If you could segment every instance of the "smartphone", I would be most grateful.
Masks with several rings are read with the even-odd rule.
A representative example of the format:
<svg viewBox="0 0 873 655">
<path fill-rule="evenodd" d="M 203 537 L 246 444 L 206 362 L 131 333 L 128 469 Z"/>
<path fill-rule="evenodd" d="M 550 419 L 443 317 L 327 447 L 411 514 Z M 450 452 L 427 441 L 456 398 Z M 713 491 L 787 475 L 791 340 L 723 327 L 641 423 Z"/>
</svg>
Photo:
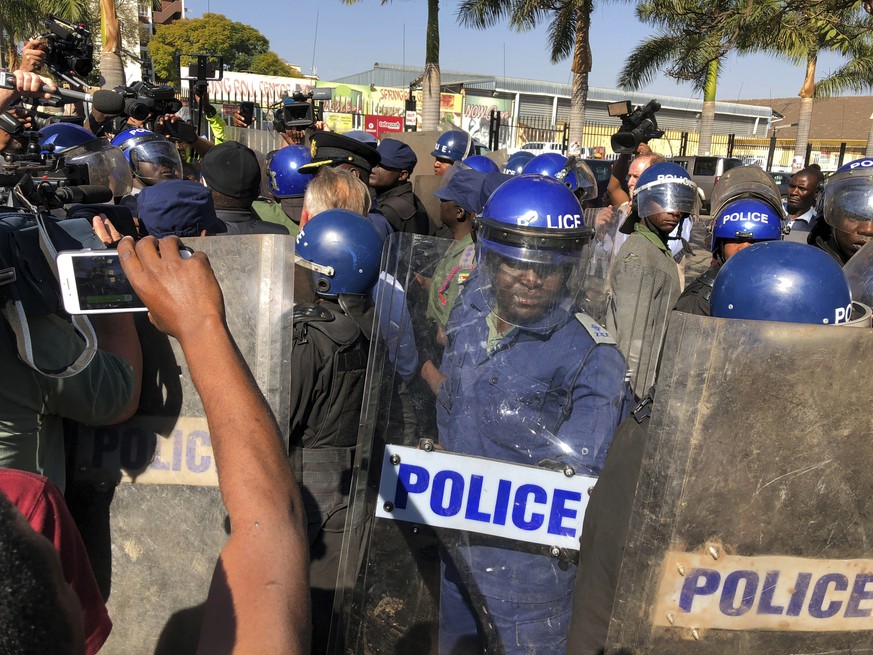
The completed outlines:
<svg viewBox="0 0 873 655">
<path fill-rule="evenodd" d="M 249 126 L 252 124 L 254 116 L 254 104 L 255 103 L 251 102 L 244 101 L 239 103 L 239 113 L 243 118 L 247 126 Z"/>
<path fill-rule="evenodd" d="M 71 314 L 117 313 L 147 310 L 132 288 L 121 267 L 117 251 L 113 250 L 83 250 L 81 251 L 63 251 L 58 254 L 57 263 L 63 302 L 65 310 Z"/>
</svg>

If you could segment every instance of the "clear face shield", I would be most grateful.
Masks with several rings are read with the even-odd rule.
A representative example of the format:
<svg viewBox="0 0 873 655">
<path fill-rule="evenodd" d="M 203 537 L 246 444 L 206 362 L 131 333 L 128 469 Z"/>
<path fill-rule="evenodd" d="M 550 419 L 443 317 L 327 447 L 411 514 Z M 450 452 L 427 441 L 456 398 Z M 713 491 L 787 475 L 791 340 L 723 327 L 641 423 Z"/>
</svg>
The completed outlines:
<svg viewBox="0 0 873 655">
<path fill-rule="evenodd" d="M 132 177 L 131 172 L 123 153 L 118 147 L 112 146 L 106 138 L 98 138 L 85 144 L 67 150 L 63 153 L 65 163 L 71 165 L 87 165 L 90 185 L 106 185 L 111 189 L 115 197 L 120 197 L 130 193 L 132 186 Z"/>
<path fill-rule="evenodd" d="M 576 187 L 574 193 L 580 202 L 596 199 L 598 192 L 597 180 L 590 168 L 584 161 L 577 159 L 575 165 L 572 170 L 572 173 L 575 178 Z"/>
<path fill-rule="evenodd" d="M 694 216 L 700 212 L 700 200 L 696 185 L 689 181 L 673 180 L 669 182 L 662 182 L 635 188 L 634 197 L 637 204 L 637 213 L 642 219 L 656 214 L 677 212 Z"/>
<path fill-rule="evenodd" d="M 841 248 L 847 255 L 852 256 L 873 238 L 873 178 L 870 171 L 863 171 L 863 175 L 853 175 L 853 171 L 848 173 L 835 175 L 833 179 L 829 180 L 825 192 L 823 207 L 825 220 L 833 228 L 835 237 Z"/>
<path fill-rule="evenodd" d="M 180 155 L 174 144 L 166 139 L 142 142 L 130 150 L 130 164 L 135 176 L 147 185 L 152 185 L 165 180 L 182 178 L 182 165 Z"/>
<path fill-rule="evenodd" d="M 580 230 L 574 235 L 553 236 L 521 231 L 508 231 L 505 226 L 497 227 L 481 225 L 477 236 L 478 252 L 477 268 L 481 277 L 481 289 L 489 308 L 499 319 L 513 326 L 547 328 L 560 324 L 572 310 L 582 289 L 586 267 L 581 251 L 590 238 L 590 230 Z"/>
</svg>

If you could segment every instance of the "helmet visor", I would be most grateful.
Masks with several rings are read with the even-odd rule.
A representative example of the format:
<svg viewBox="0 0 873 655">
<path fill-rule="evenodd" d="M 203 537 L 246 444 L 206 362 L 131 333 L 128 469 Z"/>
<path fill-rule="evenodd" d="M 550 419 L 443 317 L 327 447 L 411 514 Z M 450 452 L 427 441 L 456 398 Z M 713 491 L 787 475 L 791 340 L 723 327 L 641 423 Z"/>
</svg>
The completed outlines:
<svg viewBox="0 0 873 655">
<path fill-rule="evenodd" d="M 111 145 L 107 139 L 101 137 L 90 142 L 70 149 L 64 152 L 64 160 L 67 165 L 86 165 L 88 170 L 89 183 L 93 185 L 104 185 L 112 189 L 114 197 L 120 197 L 130 193 L 132 186 L 132 178 L 130 169 L 123 153 L 119 148 Z"/>
<path fill-rule="evenodd" d="M 133 147 L 130 152 L 130 164 L 135 175 L 145 182 L 152 184 L 167 179 L 182 179 L 182 166 L 180 156 L 174 144 L 167 140 L 162 139 L 140 143 Z"/>
<path fill-rule="evenodd" d="M 873 185 L 871 177 L 849 177 L 829 182 L 826 188 L 824 202 L 824 214 L 826 222 L 836 229 L 846 233 L 870 235 L 873 230 Z"/>
<path fill-rule="evenodd" d="M 638 201 L 637 214 L 642 218 L 665 212 L 679 212 L 683 214 L 696 215 L 699 211 L 700 202 L 696 186 L 692 184 L 663 183 L 642 189 L 635 189 L 635 196 Z"/>
<path fill-rule="evenodd" d="M 580 241 L 579 249 L 539 247 L 533 244 L 511 245 L 480 236 L 477 241 L 478 249 L 477 267 L 482 281 L 481 288 L 487 304 L 495 315 L 507 324 L 525 327 L 548 328 L 563 322 L 571 310 L 582 287 L 584 269 L 581 247 L 585 241 Z"/>
</svg>

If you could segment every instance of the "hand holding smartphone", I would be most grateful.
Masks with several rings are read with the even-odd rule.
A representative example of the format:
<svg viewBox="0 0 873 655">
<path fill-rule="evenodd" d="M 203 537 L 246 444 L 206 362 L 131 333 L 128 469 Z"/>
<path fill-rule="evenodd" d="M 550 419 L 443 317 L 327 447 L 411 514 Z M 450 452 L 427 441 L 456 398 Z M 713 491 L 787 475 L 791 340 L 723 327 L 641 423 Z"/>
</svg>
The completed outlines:
<svg viewBox="0 0 873 655">
<path fill-rule="evenodd" d="M 134 291 L 121 266 L 116 250 L 99 250 L 63 251 L 58 254 L 57 265 L 64 309 L 70 314 L 100 314 L 149 311 Z M 181 258 L 189 258 L 193 252 L 183 245 L 180 249 Z"/>
</svg>

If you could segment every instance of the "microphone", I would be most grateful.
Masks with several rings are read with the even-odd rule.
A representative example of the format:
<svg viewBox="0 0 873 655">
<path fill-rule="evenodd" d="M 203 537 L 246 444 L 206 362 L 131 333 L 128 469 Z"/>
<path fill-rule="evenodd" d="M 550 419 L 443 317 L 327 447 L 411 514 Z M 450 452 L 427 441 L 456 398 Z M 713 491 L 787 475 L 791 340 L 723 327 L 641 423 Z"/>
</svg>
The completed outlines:
<svg viewBox="0 0 873 655">
<path fill-rule="evenodd" d="M 59 187 L 54 190 L 54 196 L 65 204 L 76 203 L 105 203 L 113 201 L 113 192 L 108 186 L 102 185 L 82 185 L 78 186 Z"/>
<path fill-rule="evenodd" d="M 124 105 L 124 97 L 116 92 L 108 90 L 98 90 L 93 94 L 86 93 L 70 89 L 60 88 L 53 90 L 47 85 L 42 85 L 40 92 L 53 94 L 71 102 L 78 100 L 93 103 L 95 109 L 106 114 L 117 114 L 122 112 Z M 16 89 L 14 75 L 6 71 L 0 71 L 0 88 L 11 90 Z"/>
</svg>

